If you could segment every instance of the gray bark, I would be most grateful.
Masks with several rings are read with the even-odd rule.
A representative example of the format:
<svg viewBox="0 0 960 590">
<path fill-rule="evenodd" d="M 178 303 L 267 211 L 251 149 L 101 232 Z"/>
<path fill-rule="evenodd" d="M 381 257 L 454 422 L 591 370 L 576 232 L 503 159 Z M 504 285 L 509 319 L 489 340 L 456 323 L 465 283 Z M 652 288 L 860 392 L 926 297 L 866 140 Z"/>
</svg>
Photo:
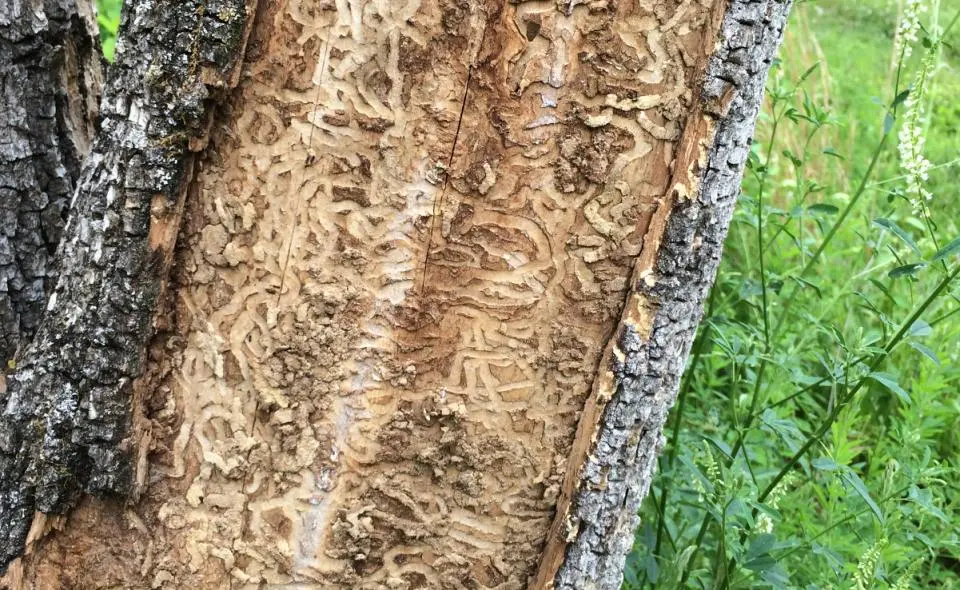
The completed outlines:
<svg viewBox="0 0 960 590">
<path fill-rule="evenodd" d="M 674 401 L 689 349 L 703 312 L 703 304 L 714 281 L 750 147 L 769 67 L 779 46 L 792 0 L 733 0 L 721 28 L 721 46 L 711 60 L 701 97 L 706 104 L 717 103 L 732 88 L 735 94 L 727 112 L 706 112 L 716 120 L 717 129 L 700 182 L 700 193 L 675 203 L 652 277 L 637 281 L 633 288 L 656 306 L 652 332 L 646 337 L 626 326 L 617 344 L 624 360 L 614 367 L 618 388 L 606 411 L 594 448 L 582 469 L 570 519 L 576 531 L 553 583 L 555 588 L 566 590 L 619 589 L 624 566 L 639 519 L 637 511 L 650 486 L 663 442 L 662 429 Z"/>
<path fill-rule="evenodd" d="M 190 153 L 203 148 L 213 105 L 237 80 L 249 19 L 255 8 L 253 0 L 142 0 L 125 9 L 116 56 L 101 103 L 101 128 L 85 161 L 58 254 L 60 274 L 35 338 L 25 350 L 0 400 L 0 572 L 21 553 L 35 512 L 62 513 L 72 505 L 80 493 L 125 494 L 131 489 L 131 407 L 170 257 L 191 172 Z"/>
<path fill-rule="evenodd" d="M 34 333 L 39 325 L 46 295 L 52 290 L 56 276 L 53 255 L 60 239 L 70 199 L 93 134 L 100 89 L 100 55 L 91 3 L 86 0 L 10 0 L 0 3 L 0 362 L 6 364 Z"/>
</svg>

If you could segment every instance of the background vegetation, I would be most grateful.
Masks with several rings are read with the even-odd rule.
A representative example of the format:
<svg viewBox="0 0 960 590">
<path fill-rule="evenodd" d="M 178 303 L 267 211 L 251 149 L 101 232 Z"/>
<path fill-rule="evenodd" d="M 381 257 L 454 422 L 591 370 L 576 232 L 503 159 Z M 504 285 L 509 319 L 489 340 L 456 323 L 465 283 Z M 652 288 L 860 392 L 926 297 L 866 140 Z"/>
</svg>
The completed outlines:
<svg viewBox="0 0 960 590">
<path fill-rule="evenodd" d="M 959 404 L 956 392 L 960 382 L 960 291 L 956 284 L 960 229 L 960 122 L 959 27 L 953 26 L 940 44 L 935 31 L 946 29 L 960 8 L 960 0 L 821 0 L 796 5 L 778 64 L 769 81 L 767 101 L 720 272 L 670 426 L 658 480 L 645 504 L 625 588 L 744 588 L 855 589 L 960 588 Z M 909 111 L 914 115 L 931 170 L 924 185 L 933 197 L 918 210 L 897 141 Z M 906 4 L 926 6 L 911 56 L 893 41 Z M 926 57 L 932 70 L 925 91 L 917 92 L 916 75 Z"/>
<path fill-rule="evenodd" d="M 105 56 L 109 61 L 113 61 L 115 42 L 123 0 L 96 0 L 96 4 L 98 12 L 98 22 L 103 52 Z"/>
<path fill-rule="evenodd" d="M 960 247 L 960 153 L 960 27 L 950 27 L 960 0 L 822 0 L 797 4 L 779 63 L 770 78 L 767 102 L 724 260 L 668 432 L 660 474 L 642 511 L 642 522 L 624 588 L 738 588 L 857 589 L 960 588 L 960 455 L 960 365 L 960 292 L 955 281 Z M 922 104 L 918 126 L 926 140 L 922 152 L 933 166 L 924 185 L 933 198 L 917 210 L 897 144 L 899 131 L 911 110 Z M 905 5 L 927 6 L 912 54 L 907 57 L 894 39 Z M 98 0 L 104 52 L 111 59 L 121 0 Z M 916 92 L 915 75 L 925 56 L 934 64 L 925 92 Z M 950 29 L 939 44 L 938 29 Z"/>
</svg>

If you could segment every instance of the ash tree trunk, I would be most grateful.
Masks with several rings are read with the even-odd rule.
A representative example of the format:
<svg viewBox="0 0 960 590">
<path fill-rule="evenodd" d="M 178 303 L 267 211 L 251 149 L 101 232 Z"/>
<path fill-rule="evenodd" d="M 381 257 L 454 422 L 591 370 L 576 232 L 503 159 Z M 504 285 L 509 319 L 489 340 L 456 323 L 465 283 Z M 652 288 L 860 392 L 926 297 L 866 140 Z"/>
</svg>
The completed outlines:
<svg viewBox="0 0 960 590">
<path fill-rule="evenodd" d="M 101 128 L 85 162 L 59 253 L 60 277 L 39 330 L 7 381 L 0 427 L 0 548 L 10 588 L 125 588 L 617 588 L 636 524 L 636 509 L 649 488 L 667 414 L 720 257 L 772 57 L 780 43 L 789 0 L 354 1 L 350 0 L 144 0 L 128 6 L 101 108 Z"/>
</svg>

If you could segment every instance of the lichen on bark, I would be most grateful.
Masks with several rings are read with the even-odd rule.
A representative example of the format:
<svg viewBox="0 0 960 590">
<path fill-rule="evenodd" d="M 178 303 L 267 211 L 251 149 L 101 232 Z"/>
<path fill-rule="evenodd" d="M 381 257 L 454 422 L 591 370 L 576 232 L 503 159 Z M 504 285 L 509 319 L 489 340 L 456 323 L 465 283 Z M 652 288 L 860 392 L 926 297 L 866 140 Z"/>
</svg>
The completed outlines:
<svg viewBox="0 0 960 590">
<path fill-rule="evenodd" d="M 83 167 L 58 254 L 60 274 L 33 342 L 25 349 L 0 398 L 0 561 L 0 570 L 21 553 L 35 512 L 62 513 L 72 505 L 81 492 L 124 495 L 131 490 L 133 438 L 130 431 L 136 383 L 143 369 L 145 351 L 177 232 L 187 182 L 191 175 L 191 153 L 204 147 L 212 108 L 221 93 L 236 82 L 254 0 L 143 0 L 125 8 L 116 54 L 102 98 L 100 128 Z"/>
</svg>

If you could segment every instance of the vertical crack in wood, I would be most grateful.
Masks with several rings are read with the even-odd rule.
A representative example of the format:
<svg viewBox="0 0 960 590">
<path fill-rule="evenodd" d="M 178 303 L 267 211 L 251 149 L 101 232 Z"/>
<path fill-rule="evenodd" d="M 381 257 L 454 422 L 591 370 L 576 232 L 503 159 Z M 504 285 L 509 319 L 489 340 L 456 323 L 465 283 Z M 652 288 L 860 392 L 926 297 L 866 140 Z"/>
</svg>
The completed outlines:
<svg viewBox="0 0 960 590">
<path fill-rule="evenodd" d="M 473 73 L 473 63 L 468 65 L 466 81 L 464 85 L 463 96 L 458 117 L 451 149 L 447 160 L 442 187 L 434 203 L 426 243 L 424 257 L 417 289 L 418 298 L 422 298 L 429 267 L 432 246 L 438 219 L 442 213 L 443 200 L 448 190 L 453 163 L 460 135 L 462 123 L 467 104 Z"/>
<path fill-rule="evenodd" d="M 418 300 L 422 300 L 431 257 L 431 250 L 439 218 L 442 214 L 443 200 L 448 191 L 456 150 L 459 142 L 463 119 L 467 108 L 471 85 L 473 81 L 474 70 L 478 52 L 483 45 L 487 29 L 487 23 L 484 21 L 479 32 L 471 41 L 479 39 L 475 44 L 468 49 L 468 60 L 466 76 L 459 113 L 457 119 L 454 136 L 444 172 L 442 186 L 433 206 L 424 254 L 424 258 L 416 291 Z M 474 11 L 476 7 L 471 6 L 471 17 L 475 16 Z"/>
<path fill-rule="evenodd" d="M 296 183 L 291 185 L 292 189 L 297 193 L 294 206 L 293 215 L 289 240 L 281 267 L 280 280 L 277 296 L 278 304 L 282 296 L 296 234 L 298 228 L 300 211 L 303 201 L 302 188 L 306 172 L 306 167 L 313 165 L 315 158 L 313 150 L 313 138 L 317 126 L 315 120 L 320 108 L 320 100 L 323 89 L 323 84 L 326 73 L 331 43 L 329 36 L 333 34 L 331 29 L 320 51 L 319 74 L 312 112 L 309 119 L 310 129 L 306 145 L 306 153 L 305 165 L 301 170 Z"/>
</svg>

